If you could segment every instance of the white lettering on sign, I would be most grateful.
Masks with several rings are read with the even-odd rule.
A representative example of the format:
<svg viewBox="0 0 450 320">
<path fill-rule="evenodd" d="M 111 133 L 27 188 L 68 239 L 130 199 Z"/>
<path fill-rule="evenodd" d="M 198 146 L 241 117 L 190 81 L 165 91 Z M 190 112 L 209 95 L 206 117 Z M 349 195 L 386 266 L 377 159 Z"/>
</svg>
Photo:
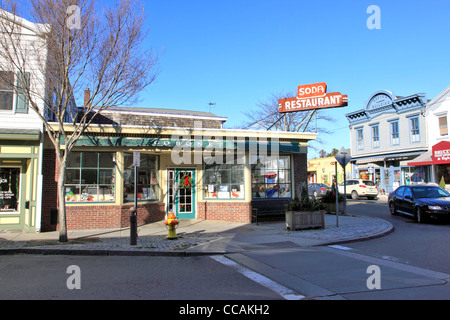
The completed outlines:
<svg viewBox="0 0 450 320">
<path fill-rule="evenodd" d="M 328 96 L 318 98 L 314 98 L 290 100 L 286 100 L 285 103 L 285 110 L 295 110 L 304 108 L 319 107 L 331 105 L 340 104 L 342 101 L 342 95 L 326 95 Z"/>
<path fill-rule="evenodd" d="M 434 153 L 434 157 L 438 159 L 435 160 L 441 161 L 445 161 L 450 160 L 450 149 L 446 149 L 448 150 L 436 150 Z"/>
<path fill-rule="evenodd" d="M 298 98 L 301 99 L 302 97 L 321 96 L 325 95 L 326 91 L 326 87 L 324 85 L 318 84 L 317 86 L 307 87 L 299 87 L 298 94 Z"/>
</svg>

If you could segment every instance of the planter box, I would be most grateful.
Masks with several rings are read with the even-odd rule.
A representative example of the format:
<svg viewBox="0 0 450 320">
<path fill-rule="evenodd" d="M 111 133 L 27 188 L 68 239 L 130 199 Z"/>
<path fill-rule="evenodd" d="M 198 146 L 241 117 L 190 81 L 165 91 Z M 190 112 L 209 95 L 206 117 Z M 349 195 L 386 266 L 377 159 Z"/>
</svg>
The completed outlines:
<svg viewBox="0 0 450 320">
<path fill-rule="evenodd" d="M 325 203 L 325 208 L 327 213 L 336 214 L 336 203 L 334 202 L 332 203 Z M 338 205 L 339 213 L 341 216 L 344 212 L 344 202 L 339 202 Z"/>
<path fill-rule="evenodd" d="M 285 215 L 286 219 L 286 228 L 289 230 L 297 230 L 313 228 L 325 228 L 324 213 L 323 209 L 320 211 L 287 211 Z"/>
</svg>

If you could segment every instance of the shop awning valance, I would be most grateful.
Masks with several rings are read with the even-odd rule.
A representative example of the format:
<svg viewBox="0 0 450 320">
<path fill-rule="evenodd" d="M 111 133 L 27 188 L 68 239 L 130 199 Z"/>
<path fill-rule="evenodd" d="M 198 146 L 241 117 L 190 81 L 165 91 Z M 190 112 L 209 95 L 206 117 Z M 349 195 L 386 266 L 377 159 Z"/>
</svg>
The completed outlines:
<svg viewBox="0 0 450 320">
<path fill-rule="evenodd" d="M 122 137 L 109 137 L 83 136 L 75 144 L 76 147 L 159 147 L 173 148 L 177 147 L 192 148 L 192 151 L 197 151 L 194 149 L 199 148 L 204 149 L 209 148 L 229 150 L 235 150 L 241 148 L 247 150 L 255 147 L 259 150 L 264 149 L 268 151 L 276 150 L 276 142 L 243 141 L 235 140 L 182 140 L 166 138 L 144 138 Z M 298 142 L 287 142 L 283 141 L 278 143 L 278 150 L 281 152 L 299 153 L 306 152 L 305 147 L 300 146 Z"/>
<path fill-rule="evenodd" d="M 383 160 L 386 158 L 382 157 L 380 158 L 371 158 L 361 159 L 356 161 L 356 164 L 362 164 L 373 163 L 385 161 Z"/>
</svg>

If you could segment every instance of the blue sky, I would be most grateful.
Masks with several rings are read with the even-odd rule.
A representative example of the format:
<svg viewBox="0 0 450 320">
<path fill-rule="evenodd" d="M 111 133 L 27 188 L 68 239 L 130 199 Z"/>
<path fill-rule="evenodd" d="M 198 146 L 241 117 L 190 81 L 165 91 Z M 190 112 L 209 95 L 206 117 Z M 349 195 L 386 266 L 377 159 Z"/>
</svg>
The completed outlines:
<svg viewBox="0 0 450 320">
<path fill-rule="evenodd" d="M 245 120 L 242 111 L 255 109 L 258 102 L 268 100 L 273 93 L 295 91 L 298 85 L 320 82 L 328 83 L 328 92 L 338 91 L 349 96 L 349 107 L 322 111 L 337 121 L 329 129 L 334 134 L 321 137 L 325 144 L 319 147 L 329 151 L 333 148 L 350 147 L 349 129 L 345 114 L 362 108 L 371 94 L 382 89 L 390 90 L 401 96 L 424 92 L 430 100 L 450 84 L 450 25 L 449 20 L 450 0 L 423 1 L 339 0 L 306 1 L 294 0 L 145 0 L 145 9 L 150 30 L 146 44 L 157 52 L 162 52 L 159 64 L 161 72 L 156 81 L 141 94 L 142 102 L 137 106 L 148 107 L 210 111 L 209 102 L 217 103 L 210 110 L 215 114 L 228 117 L 227 127 L 237 126 Z M 381 30 L 369 30 L 365 24 L 370 15 L 366 12 L 369 5 L 377 5 L 381 11 Z M 317 156 L 316 152 L 310 150 L 309 158 Z"/>
</svg>

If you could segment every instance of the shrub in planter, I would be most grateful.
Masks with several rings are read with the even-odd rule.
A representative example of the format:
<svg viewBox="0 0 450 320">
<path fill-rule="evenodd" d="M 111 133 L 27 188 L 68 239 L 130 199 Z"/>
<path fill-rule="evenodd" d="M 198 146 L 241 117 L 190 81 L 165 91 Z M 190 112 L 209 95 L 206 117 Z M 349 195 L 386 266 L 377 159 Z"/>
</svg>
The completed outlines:
<svg viewBox="0 0 450 320">
<path fill-rule="evenodd" d="M 329 213 L 336 213 L 336 196 L 330 191 L 328 191 L 320 200 L 323 204 L 328 214 Z M 344 211 L 344 204 L 345 198 L 343 194 L 339 194 L 338 197 L 338 201 L 339 211 L 342 212 Z"/>
<path fill-rule="evenodd" d="M 293 200 L 286 204 L 285 209 L 286 213 L 288 211 L 315 211 L 322 210 L 325 208 L 323 203 L 315 198 L 310 198 L 306 189 L 304 188 L 303 187 L 301 196 L 300 200 L 297 195 Z"/>
<path fill-rule="evenodd" d="M 287 230 L 298 230 L 312 228 L 325 228 L 324 219 L 324 206 L 322 202 L 314 198 L 309 198 L 307 191 L 303 188 L 302 194 L 300 198 L 296 197 L 290 202 L 285 206 L 285 212 L 286 226 Z"/>
</svg>

